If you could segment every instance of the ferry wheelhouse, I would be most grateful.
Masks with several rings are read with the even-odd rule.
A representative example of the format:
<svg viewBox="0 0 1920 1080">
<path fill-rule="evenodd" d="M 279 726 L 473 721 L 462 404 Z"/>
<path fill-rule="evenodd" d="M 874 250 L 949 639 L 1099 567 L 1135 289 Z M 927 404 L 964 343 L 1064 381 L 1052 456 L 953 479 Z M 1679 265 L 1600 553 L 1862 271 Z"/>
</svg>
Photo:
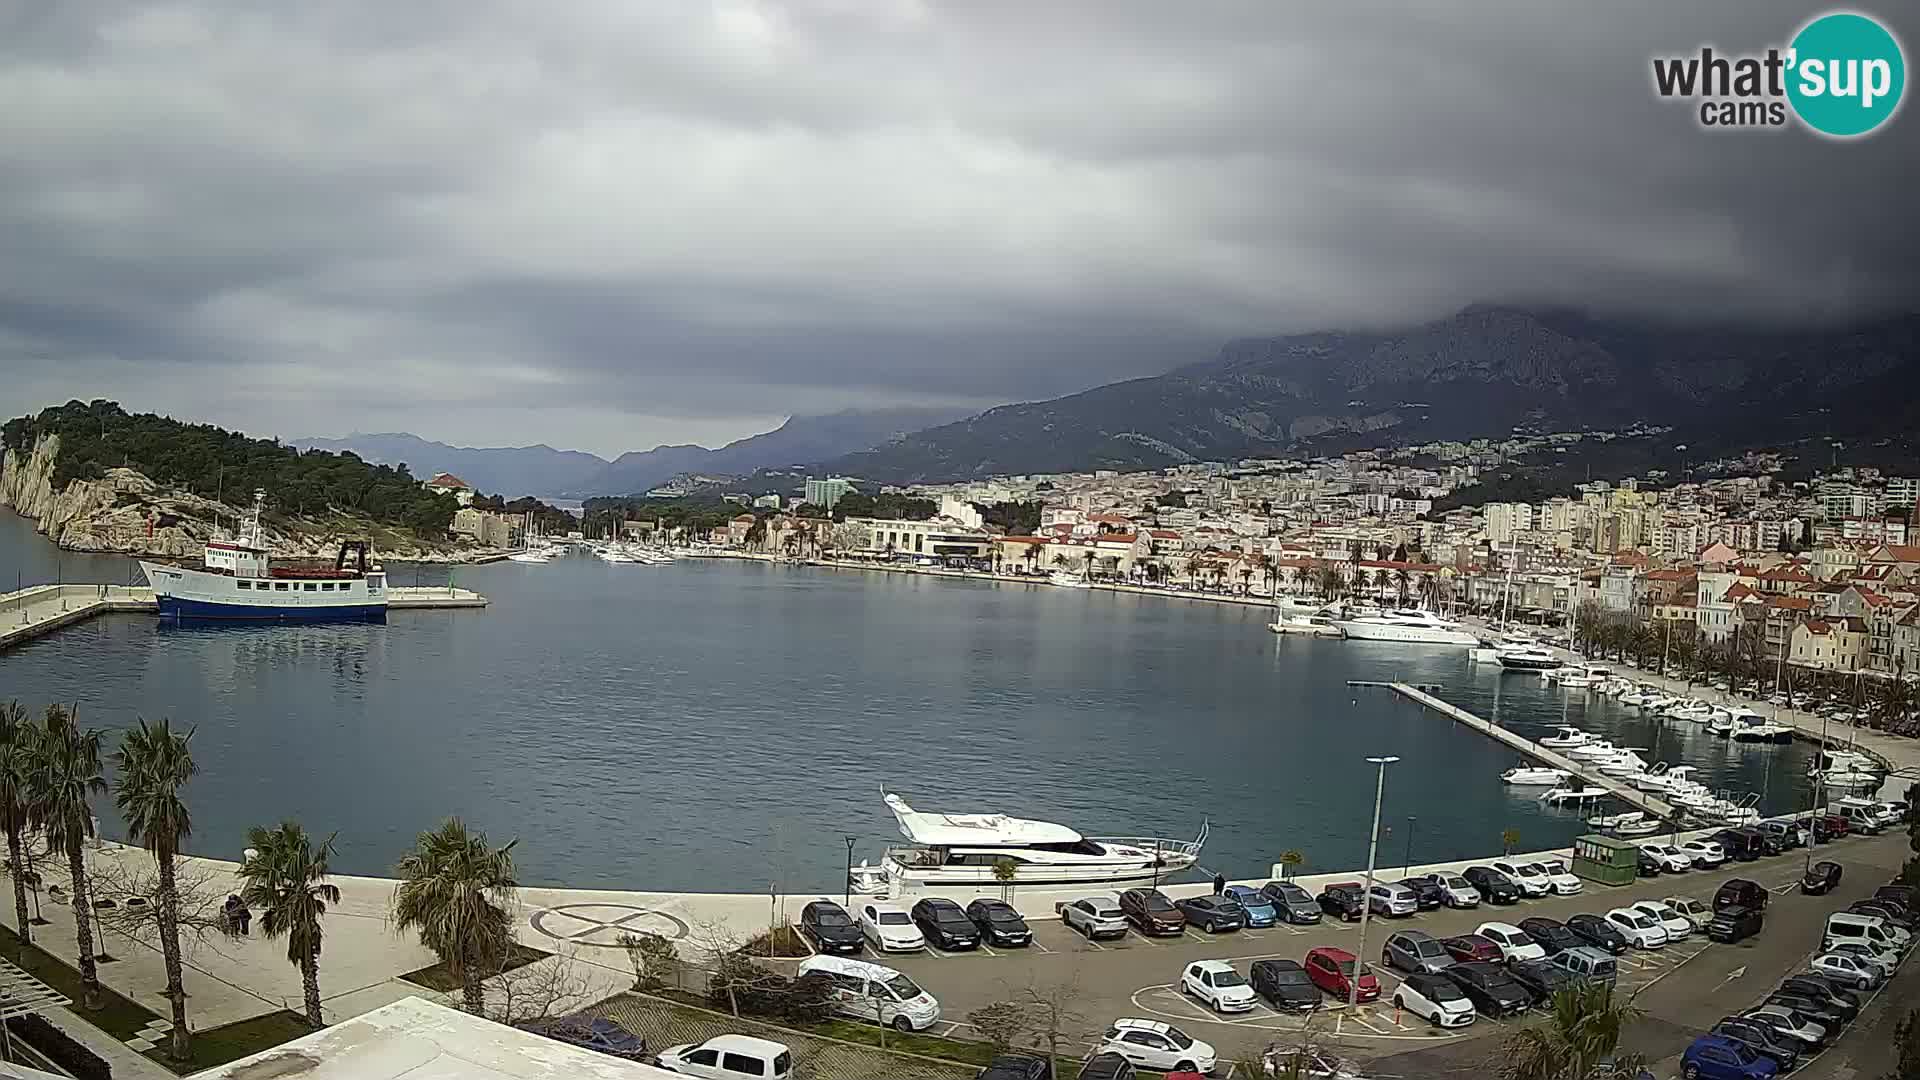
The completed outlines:
<svg viewBox="0 0 1920 1080">
<path fill-rule="evenodd" d="M 896 793 L 884 797 L 909 845 L 889 847 L 878 867 L 863 862 L 852 870 L 851 885 L 864 891 L 899 896 L 927 892 L 996 893 L 1005 886 L 1050 888 L 1092 885 L 1115 889 L 1151 884 L 1195 865 L 1209 830 L 1205 822 L 1195 840 L 1087 837 L 1064 825 L 992 814 L 919 813 Z M 998 866 L 1009 863 L 1014 867 L 1011 881 L 1003 880 Z"/>
<path fill-rule="evenodd" d="M 332 567 L 279 567 L 271 564 L 260 521 L 265 492 L 256 492 L 254 505 L 236 537 L 215 537 L 206 543 L 201 569 L 143 560 L 141 566 L 153 588 L 161 617 L 179 620 L 292 621 L 384 621 L 388 606 L 386 574 L 370 564 L 365 541 L 344 541 Z"/>
</svg>

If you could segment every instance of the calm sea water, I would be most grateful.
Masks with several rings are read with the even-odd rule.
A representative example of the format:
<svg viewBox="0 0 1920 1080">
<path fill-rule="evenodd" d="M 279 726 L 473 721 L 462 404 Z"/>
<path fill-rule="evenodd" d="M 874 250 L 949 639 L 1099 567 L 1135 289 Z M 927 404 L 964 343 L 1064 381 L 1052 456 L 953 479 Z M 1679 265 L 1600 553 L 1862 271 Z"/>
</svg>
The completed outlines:
<svg viewBox="0 0 1920 1080">
<path fill-rule="evenodd" d="M 1147 596 L 717 561 L 618 567 L 580 556 L 537 567 L 506 563 L 456 570 L 457 582 L 494 600 L 486 612 L 395 612 L 385 626 L 175 628 L 137 615 L 100 618 L 0 655 L 0 698 L 78 703 L 84 722 L 118 730 L 142 715 L 192 725 L 201 774 L 190 788 L 196 852 L 234 858 L 247 826 L 291 817 L 322 833 L 338 830 L 342 872 L 385 873 L 416 832 L 457 814 L 501 840 L 514 836 L 528 882 L 666 890 L 836 887 L 848 834 L 861 838 L 856 858 L 874 856 L 895 830 L 879 792 L 899 790 L 920 809 L 1005 812 L 1067 822 L 1091 834 L 1192 836 L 1209 817 L 1214 828 L 1202 862 L 1235 877 L 1261 874 L 1283 849 L 1303 850 L 1308 872 L 1364 866 L 1374 775 L 1366 755 L 1400 754 L 1387 779 L 1380 863 L 1441 860 L 1494 852 L 1510 826 L 1530 849 L 1570 840 L 1581 823 L 1497 782 L 1515 755 L 1379 689 L 1349 689 L 1349 679 L 1442 683 L 1446 698 L 1525 730 L 1570 721 L 1699 767 L 1716 785 L 1766 792 L 1769 809 L 1805 805 L 1805 749 L 1729 745 L 1690 725 L 1659 725 L 1605 700 L 1568 699 L 1534 677 L 1477 671 L 1455 651 L 1274 637 L 1261 610 Z M 128 581 L 127 559 L 60 555 L 20 518 L 0 511 L 0 581 Z M 395 584 L 445 582 L 445 568 L 394 566 Z M 99 800 L 105 829 L 119 836 L 109 800 Z"/>
</svg>

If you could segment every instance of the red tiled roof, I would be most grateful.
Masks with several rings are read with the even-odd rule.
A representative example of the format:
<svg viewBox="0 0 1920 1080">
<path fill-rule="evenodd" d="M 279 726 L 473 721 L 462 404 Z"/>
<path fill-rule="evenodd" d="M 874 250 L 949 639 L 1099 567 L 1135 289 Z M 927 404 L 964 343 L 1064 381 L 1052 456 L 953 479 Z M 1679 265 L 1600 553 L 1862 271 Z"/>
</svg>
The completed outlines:
<svg viewBox="0 0 1920 1080">
<path fill-rule="evenodd" d="M 1137 534 L 1129 533 L 1104 533 L 1094 537 L 1094 543 L 1116 543 L 1132 545 L 1137 541 Z"/>
<path fill-rule="evenodd" d="M 471 485 L 459 478 L 451 474 L 442 472 L 436 475 L 428 482 L 428 486 L 471 490 Z"/>
<path fill-rule="evenodd" d="M 1149 535 L 1156 539 L 1180 539 L 1182 534 L 1176 530 L 1154 529 L 1149 530 Z"/>
</svg>

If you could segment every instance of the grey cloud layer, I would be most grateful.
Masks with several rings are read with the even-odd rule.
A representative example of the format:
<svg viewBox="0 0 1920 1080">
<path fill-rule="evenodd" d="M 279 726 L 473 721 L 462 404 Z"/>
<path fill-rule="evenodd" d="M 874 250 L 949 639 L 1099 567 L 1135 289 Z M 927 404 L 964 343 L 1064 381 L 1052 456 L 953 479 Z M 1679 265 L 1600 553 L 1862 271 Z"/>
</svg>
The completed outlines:
<svg viewBox="0 0 1920 1080">
<path fill-rule="evenodd" d="M 1702 317 L 1823 318 L 1910 301 L 1920 290 L 1911 249 L 1915 156 L 1909 115 L 1886 135 L 1851 145 L 1790 133 L 1711 136 L 1647 88 L 1650 54 L 1773 45 L 1818 8 L 1788 4 L 1055 4 L 867 2 L 683 5 L 600 0 L 294 4 L 192 0 L 160 5 L 33 0 L 0 15 L 0 359 L 20 397 L 87 392 L 288 434 L 404 425 L 460 440 L 500 435 L 617 450 L 661 438 L 723 438 L 795 409 L 1036 397 L 1191 362 L 1234 335 L 1419 319 L 1480 299 L 1565 302 Z"/>
</svg>

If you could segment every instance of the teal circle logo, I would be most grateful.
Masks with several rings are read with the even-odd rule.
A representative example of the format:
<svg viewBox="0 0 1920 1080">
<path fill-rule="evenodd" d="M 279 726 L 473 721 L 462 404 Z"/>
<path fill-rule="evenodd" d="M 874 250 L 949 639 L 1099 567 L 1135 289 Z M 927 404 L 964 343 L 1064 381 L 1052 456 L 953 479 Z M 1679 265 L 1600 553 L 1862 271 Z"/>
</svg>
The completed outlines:
<svg viewBox="0 0 1920 1080">
<path fill-rule="evenodd" d="M 1868 134 L 1889 119 L 1898 108 L 1904 89 L 1904 59 L 1898 41 L 1876 20 L 1856 13 L 1833 13 L 1819 17 L 1802 28 L 1791 43 L 1787 95 L 1796 114 L 1813 130 L 1834 137 L 1850 137 Z"/>
</svg>

